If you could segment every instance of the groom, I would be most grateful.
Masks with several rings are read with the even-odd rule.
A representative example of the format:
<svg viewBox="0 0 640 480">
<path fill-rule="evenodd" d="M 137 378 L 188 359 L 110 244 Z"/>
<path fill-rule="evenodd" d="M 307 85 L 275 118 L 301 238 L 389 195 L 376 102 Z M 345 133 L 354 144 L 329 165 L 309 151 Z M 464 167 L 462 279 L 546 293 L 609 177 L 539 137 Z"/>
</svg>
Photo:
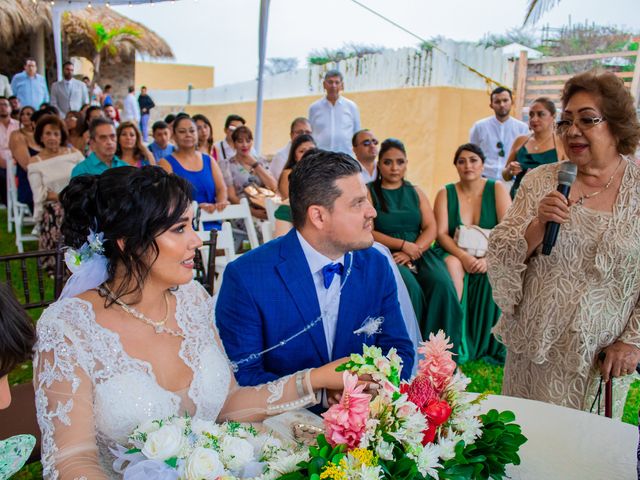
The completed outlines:
<svg viewBox="0 0 640 480">
<path fill-rule="evenodd" d="M 369 201 L 358 162 L 345 154 L 319 150 L 304 157 L 296 166 L 290 176 L 290 199 L 294 229 L 284 236 L 247 253 L 227 266 L 216 307 L 216 318 L 220 334 L 229 358 L 238 364 L 237 379 L 240 385 L 258 385 L 307 368 L 317 367 L 353 353 L 362 353 L 362 344 L 377 345 L 386 353 L 393 346 L 404 361 L 403 377 L 408 377 L 412 369 L 414 353 L 399 307 L 394 276 L 386 258 L 371 247 L 373 223 L 376 213 Z"/>
</svg>

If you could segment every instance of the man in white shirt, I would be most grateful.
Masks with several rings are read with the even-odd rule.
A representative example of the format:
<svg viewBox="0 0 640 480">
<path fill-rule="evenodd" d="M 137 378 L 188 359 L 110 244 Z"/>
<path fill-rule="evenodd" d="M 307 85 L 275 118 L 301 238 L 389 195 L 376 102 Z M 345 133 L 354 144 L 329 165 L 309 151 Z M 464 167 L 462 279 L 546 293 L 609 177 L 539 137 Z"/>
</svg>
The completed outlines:
<svg viewBox="0 0 640 480">
<path fill-rule="evenodd" d="M 502 180 L 501 174 L 514 141 L 519 135 L 525 135 L 530 131 L 527 124 L 510 116 L 512 104 L 512 93 L 508 88 L 498 87 L 491 92 L 490 108 L 494 111 L 494 115 L 476 122 L 470 132 L 470 141 L 481 148 L 486 157 L 483 176 L 490 179 Z"/>
<path fill-rule="evenodd" d="M 87 87 L 83 82 L 73 78 L 74 70 L 74 66 L 72 62 L 68 61 L 63 64 L 63 80 L 53 83 L 51 87 L 51 104 L 59 110 L 61 117 L 65 117 L 69 111 L 80 111 L 82 106 L 89 103 L 89 97 Z"/>
<path fill-rule="evenodd" d="M 135 87 L 131 86 L 128 89 L 128 95 L 125 97 L 122 118 L 121 121 L 129 121 L 135 123 L 137 127 L 140 122 L 141 116 L 139 104 L 135 96 Z"/>
<path fill-rule="evenodd" d="M 275 153 L 270 163 L 269 168 L 270 171 L 276 180 L 278 180 L 287 162 L 292 142 L 296 138 L 301 135 L 306 134 L 311 135 L 312 131 L 310 123 L 305 117 L 298 117 L 292 121 L 290 132 L 290 141 L 281 149 Z"/>
<path fill-rule="evenodd" d="M 13 95 L 13 94 L 8 77 L 0 74 L 0 96 L 4 96 L 8 98 L 9 97 Z"/>
<path fill-rule="evenodd" d="M 318 148 L 332 151 L 341 152 L 353 156 L 352 145 L 352 137 L 361 127 L 359 110 L 356 103 L 339 95 L 344 86 L 342 74 L 337 70 L 329 70 L 325 75 L 323 85 L 326 92 L 325 97 L 313 103 L 310 107 L 308 116 Z"/>
<path fill-rule="evenodd" d="M 379 142 L 372 132 L 368 129 L 362 129 L 355 133 L 352 139 L 353 151 L 362 168 L 361 175 L 365 184 L 367 184 L 375 180 L 377 176 L 377 160 L 379 149 Z"/>
</svg>

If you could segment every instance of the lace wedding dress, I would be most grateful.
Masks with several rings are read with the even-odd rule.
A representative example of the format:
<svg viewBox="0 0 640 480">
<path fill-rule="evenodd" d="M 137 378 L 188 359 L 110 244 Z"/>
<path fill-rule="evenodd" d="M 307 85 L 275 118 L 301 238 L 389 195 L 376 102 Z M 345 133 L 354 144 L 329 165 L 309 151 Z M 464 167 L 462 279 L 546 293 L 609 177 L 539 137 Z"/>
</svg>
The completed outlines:
<svg viewBox="0 0 640 480">
<path fill-rule="evenodd" d="M 262 386 L 243 388 L 238 387 L 214 325 L 212 299 L 199 284 L 192 282 L 176 290 L 176 320 L 185 337 L 181 344 L 179 357 L 193 373 L 193 380 L 184 391 L 172 392 L 160 387 L 151 364 L 128 355 L 118 334 L 97 324 L 91 303 L 77 298 L 64 299 L 55 303 L 44 312 L 37 325 L 38 339 L 34 364 L 34 378 L 38 419 L 42 434 L 42 453 L 43 475 L 45 479 L 71 479 L 82 478 L 99 479 L 118 478 L 112 468 L 113 456 L 108 449 L 116 444 L 124 444 L 135 427 L 149 420 L 188 413 L 196 418 L 208 419 L 250 421 L 317 403 L 311 387 L 308 372 L 302 382 L 296 374 Z"/>
</svg>

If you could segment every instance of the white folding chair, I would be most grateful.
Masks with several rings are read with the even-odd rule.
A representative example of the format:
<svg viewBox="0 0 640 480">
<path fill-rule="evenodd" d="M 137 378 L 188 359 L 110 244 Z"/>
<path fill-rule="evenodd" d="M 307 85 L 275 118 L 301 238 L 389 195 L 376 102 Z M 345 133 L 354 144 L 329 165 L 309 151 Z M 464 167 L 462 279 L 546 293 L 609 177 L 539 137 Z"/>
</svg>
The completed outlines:
<svg viewBox="0 0 640 480">
<path fill-rule="evenodd" d="M 217 238 L 217 250 L 224 250 L 224 255 L 215 258 L 215 272 L 217 275 L 216 281 L 214 285 L 216 290 L 219 288 L 226 265 L 240 256 L 235 251 L 234 233 L 230 220 L 243 220 L 251 248 L 257 248 L 259 244 L 258 238 L 249 206 L 247 198 L 242 198 L 239 204 L 227 206 L 223 211 L 219 212 L 208 213 L 199 208 L 196 210 L 199 221 L 198 230 L 197 232 L 201 239 L 207 239 L 209 234 L 204 228 L 204 222 L 215 221 L 223 221 L 222 226 Z M 206 264 L 207 260 L 206 253 L 202 252 L 203 256 L 203 260 Z"/>
<path fill-rule="evenodd" d="M 265 198 L 265 207 L 267 214 L 267 221 L 262 221 L 260 225 L 262 233 L 263 239 L 263 243 L 267 243 L 268 241 L 272 240 L 274 235 L 276 222 L 275 212 L 281 203 L 276 201 L 272 198 Z"/>
<path fill-rule="evenodd" d="M 7 200 L 8 228 L 9 232 L 15 229 L 15 243 L 19 253 L 24 253 L 23 241 L 38 241 L 38 236 L 31 234 L 24 235 L 23 231 L 23 227 L 30 226 L 34 226 L 35 222 L 27 205 L 18 201 L 16 183 L 15 185 L 16 166 L 11 155 L 7 160 L 7 169 L 6 173 L 7 179 Z"/>
</svg>

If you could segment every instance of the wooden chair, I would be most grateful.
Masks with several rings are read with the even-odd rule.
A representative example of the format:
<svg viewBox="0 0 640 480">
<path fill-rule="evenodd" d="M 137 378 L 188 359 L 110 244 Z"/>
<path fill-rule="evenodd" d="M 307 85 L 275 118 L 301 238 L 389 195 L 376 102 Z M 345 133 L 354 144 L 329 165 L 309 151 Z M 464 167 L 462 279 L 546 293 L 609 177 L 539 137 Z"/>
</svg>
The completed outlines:
<svg viewBox="0 0 640 480">
<path fill-rule="evenodd" d="M 19 253 L 24 252 L 23 242 L 28 241 L 38 241 L 37 235 L 23 233 L 23 226 L 34 226 L 35 222 L 27 205 L 18 201 L 16 182 L 15 178 L 16 166 L 10 155 L 7 161 L 7 170 L 6 174 L 7 180 L 7 220 L 9 232 L 15 231 L 15 243 Z"/>
<path fill-rule="evenodd" d="M 215 254 L 217 246 L 218 234 L 216 230 L 209 231 L 209 239 L 203 241 L 202 247 L 196 251 L 196 256 L 194 260 L 195 265 L 194 272 L 194 279 L 198 281 L 203 285 L 210 295 L 214 295 L 215 275 Z"/>
<path fill-rule="evenodd" d="M 17 297 L 25 309 L 31 309 L 45 307 L 52 303 L 59 297 L 67 277 L 67 272 L 64 262 L 64 254 L 61 246 L 55 250 L 37 251 L 0 256 L 0 280 L 4 271 L 4 281 L 13 286 Z M 48 294 L 45 285 L 45 276 L 44 259 L 55 258 L 54 287 L 52 294 Z M 30 275 L 30 265 L 35 272 Z M 15 278 L 16 272 L 19 279 L 17 283 Z"/>
</svg>

